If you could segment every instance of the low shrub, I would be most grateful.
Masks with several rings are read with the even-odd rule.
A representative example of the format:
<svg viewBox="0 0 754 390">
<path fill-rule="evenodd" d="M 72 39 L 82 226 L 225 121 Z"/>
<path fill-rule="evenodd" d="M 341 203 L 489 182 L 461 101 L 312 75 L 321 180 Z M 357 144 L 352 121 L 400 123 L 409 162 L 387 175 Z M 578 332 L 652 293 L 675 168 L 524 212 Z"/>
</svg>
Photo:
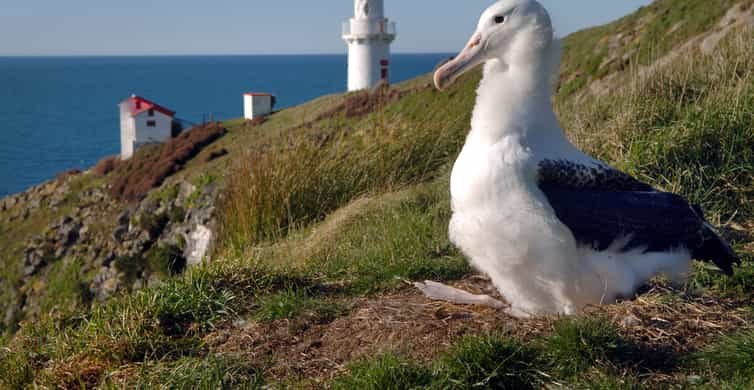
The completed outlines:
<svg viewBox="0 0 754 390">
<path fill-rule="evenodd" d="M 182 165 L 198 154 L 205 147 L 213 142 L 226 133 L 226 129 L 214 122 L 206 125 L 193 128 L 162 144 L 146 145 L 137 150 L 131 158 L 117 165 L 114 170 L 113 181 L 111 187 L 111 195 L 119 199 L 127 201 L 134 201 L 142 199 L 150 190 L 160 185 L 169 176 L 181 169 Z"/>
<path fill-rule="evenodd" d="M 116 168 L 120 162 L 119 156 L 109 156 L 100 160 L 95 166 L 93 170 L 94 174 L 101 177 L 108 175 L 111 172 L 116 169 Z"/>
</svg>

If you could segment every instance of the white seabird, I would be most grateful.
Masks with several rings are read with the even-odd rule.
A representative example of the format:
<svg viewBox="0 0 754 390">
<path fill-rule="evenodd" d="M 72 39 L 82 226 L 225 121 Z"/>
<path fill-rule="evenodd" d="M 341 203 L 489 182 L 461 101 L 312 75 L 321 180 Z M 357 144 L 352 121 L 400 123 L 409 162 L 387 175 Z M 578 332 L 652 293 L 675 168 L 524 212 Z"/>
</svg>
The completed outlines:
<svg viewBox="0 0 754 390">
<path fill-rule="evenodd" d="M 673 194 L 661 192 L 587 155 L 571 144 L 560 127 L 551 103 L 554 81 L 560 60 L 559 42 L 555 39 L 549 15 L 536 0 L 500 0 L 482 14 L 476 31 L 463 51 L 436 71 L 434 78 L 437 88 L 442 90 L 463 73 L 484 62 L 484 71 L 472 117 L 471 130 L 452 171 L 451 181 L 452 217 L 449 228 L 450 239 L 470 260 L 473 267 L 486 274 L 509 304 L 508 313 L 517 317 L 552 314 L 574 314 L 587 305 L 613 302 L 617 297 L 630 297 L 641 283 L 662 272 L 675 281 L 680 281 L 688 274 L 692 258 L 713 262 L 729 275 L 739 259 L 730 247 L 705 220 L 700 208 Z M 473 295 L 434 283 L 417 284 L 429 297 L 471 303 L 490 304 L 490 297 Z"/>
</svg>

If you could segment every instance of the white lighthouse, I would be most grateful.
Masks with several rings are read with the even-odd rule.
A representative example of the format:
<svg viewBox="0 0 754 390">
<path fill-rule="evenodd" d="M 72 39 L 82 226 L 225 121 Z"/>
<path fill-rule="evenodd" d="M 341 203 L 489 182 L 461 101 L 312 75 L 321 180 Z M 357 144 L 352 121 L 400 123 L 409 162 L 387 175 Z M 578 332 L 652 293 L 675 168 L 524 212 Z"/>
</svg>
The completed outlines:
<svg viewBox="0 0 754 390">
<path fill-rule="evenodd" d="M 355 9 L 354 17 L 344 22 L 343 27 L 343 38 L 349 46 L 348 67 L 348 91 L 354 91 L 373 87 L 382 80 L 389 81 L 390 73 L 390 45 L 396 37 L 395 23 L 384 17 L 384 11 L 383 0 L 354 0 Z"/>
</svg>

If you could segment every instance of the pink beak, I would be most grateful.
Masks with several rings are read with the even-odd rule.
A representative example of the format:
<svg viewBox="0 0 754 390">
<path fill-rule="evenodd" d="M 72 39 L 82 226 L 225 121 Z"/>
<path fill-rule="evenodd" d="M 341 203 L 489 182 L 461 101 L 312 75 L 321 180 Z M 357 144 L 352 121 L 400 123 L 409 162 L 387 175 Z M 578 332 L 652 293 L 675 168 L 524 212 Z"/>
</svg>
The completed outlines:
<svg viewBox="0 0 754 390">
<path fill-rule="evenodd" d="M 470 40 L 464 49 L 453 59 L 447 62 L 436 71 L 434 75 L 434 82 L 437 89 L 442 90 L 451 84 L 461 75 L 478 64 L 482 61 L 482 53 L 484 52 L 482 42 L 482 37 L 480 33 L 476 33 Z"/>
</svg>

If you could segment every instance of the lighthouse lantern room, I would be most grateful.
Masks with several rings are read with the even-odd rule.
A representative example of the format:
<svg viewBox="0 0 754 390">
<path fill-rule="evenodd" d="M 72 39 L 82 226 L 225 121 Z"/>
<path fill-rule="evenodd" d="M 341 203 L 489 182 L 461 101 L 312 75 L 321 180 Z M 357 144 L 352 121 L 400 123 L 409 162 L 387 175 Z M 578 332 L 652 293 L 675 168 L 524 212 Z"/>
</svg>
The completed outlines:
<svg viewBox="0 0 754 390">
<path fill-rule="evenodd" d="M 390 45 L 396 38 L 395 24 L 384 17 L 384 7 L 383 0 L 354 0 L 355 11 L 354 17 L 344 22 L 342 35 L 349 47 L 348 64 L 348 91 L 354 91 L 373 87 L 383 80 L 389 82 L 390 70 Z"/>
</svg>

